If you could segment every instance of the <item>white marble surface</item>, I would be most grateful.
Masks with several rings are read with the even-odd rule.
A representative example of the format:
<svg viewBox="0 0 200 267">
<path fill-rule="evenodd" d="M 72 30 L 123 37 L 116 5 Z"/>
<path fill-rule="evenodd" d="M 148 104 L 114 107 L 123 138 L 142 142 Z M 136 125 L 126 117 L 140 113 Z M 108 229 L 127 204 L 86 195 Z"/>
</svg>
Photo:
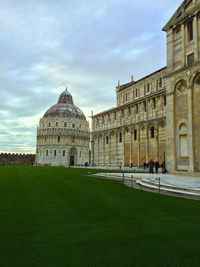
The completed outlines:
<svg viewBox="0 0 200 267">
<path fill-rule="evenodd" d="M 178 188 L 194 190 L 200 190 L 200 177 L 188 176 L 179 175 L 165 174 L 157 174 L 139 173 L 124 173 L 124 178 L 128 180 L 129 179 L 133 177 L 135 179 L 139 179 L 145 182 L 149 183 L 158 184 L 158 180 L 155 178 L 160 178 L 160 182 L 161 186 L 175 187 Z M 122 173 L 108 173 L 107 172 L 106 177 L 114 177 L 114 176 L 118 177 L 122 179 L 123 175 Z M 105 176 L 105 173 L 101 173 L 102 176 Z"/>
</svg>

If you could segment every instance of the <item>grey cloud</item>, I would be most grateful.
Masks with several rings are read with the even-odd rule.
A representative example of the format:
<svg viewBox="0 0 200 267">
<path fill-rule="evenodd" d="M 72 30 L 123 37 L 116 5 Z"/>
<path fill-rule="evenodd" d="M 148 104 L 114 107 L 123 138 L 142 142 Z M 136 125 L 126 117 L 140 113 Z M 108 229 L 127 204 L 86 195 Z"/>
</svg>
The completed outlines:
<svg viewBox="0 0 200 267">
<path fill-rule="evenodd" d="M 123 83 L 128 82 L 133 73 L 136 80 L 166 64 L 165 45 L 165 33 L 161 32 L 161 29 L 182 1 L 165 0 L 159 1 L 104 0 L 100 1 L 60 0 L 55 1 L 23 0 L 19 1 L 11 0 L 1 1 L 0 20 L 0 56 L 1 60 L 0 69 L 0 150 L 19 152 L 35 152 L 36 127 L 39 119 L 49 107 L 56 103 L 59 95 L 67 84 L 76 104 L 89 116 L 92 109 L 96 113 L 115 106 L 115 88 L 118 79 Z"/>
</svg>

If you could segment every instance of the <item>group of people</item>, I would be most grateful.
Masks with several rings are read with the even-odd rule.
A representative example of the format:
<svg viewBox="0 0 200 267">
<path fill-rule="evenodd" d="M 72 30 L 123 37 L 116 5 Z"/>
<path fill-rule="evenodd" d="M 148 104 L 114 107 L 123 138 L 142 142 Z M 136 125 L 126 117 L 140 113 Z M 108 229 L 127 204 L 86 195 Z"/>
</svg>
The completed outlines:
<svg viewBox="0 0 200 267">
<path fill-rule="evenodd" d="M 154 166 L 155 168 L 155 172 L 158 173 L 158 170 L 161 166 L 162 170 L 162 173 L 166 173 L 167 171 L 165 167 L 165 161 L 163 161 L 161 165 L 160 165 L 158 161 L 155 162 L 151 159 L 149 162 L 149 163 L 144 162 L 144 169 L 149 168 L 149 173 L 152 174 L 154 173 Z"/>
</svg>

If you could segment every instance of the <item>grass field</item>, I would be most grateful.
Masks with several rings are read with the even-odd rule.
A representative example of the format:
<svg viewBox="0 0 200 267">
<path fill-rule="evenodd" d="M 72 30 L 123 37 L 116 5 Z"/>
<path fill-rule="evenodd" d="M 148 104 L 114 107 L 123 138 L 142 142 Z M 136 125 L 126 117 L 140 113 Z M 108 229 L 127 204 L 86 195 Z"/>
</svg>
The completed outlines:
<svg viewBox="0 0 200 267">
<path fill-rule="evenodd" d="M 86 176 L 89 170 L 79 169 L 36 167 L 14 167 L 0 167 L 0 266 L 12 267 L 17 266 L 42 266 L 116 266 L 190 266 L 200 266 L 200 201 L 183 199 L 136 190 L 127 187 L 117 181 L 106 180 Z"/>
</svg>

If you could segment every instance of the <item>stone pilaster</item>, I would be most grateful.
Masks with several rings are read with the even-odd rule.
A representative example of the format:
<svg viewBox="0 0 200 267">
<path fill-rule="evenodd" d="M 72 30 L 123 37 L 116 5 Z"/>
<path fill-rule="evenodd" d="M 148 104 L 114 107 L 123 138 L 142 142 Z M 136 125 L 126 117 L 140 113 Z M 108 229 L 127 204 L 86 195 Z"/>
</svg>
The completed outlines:
<svg viewBox="0 0 200 267">
<path fill-rule="evenodd" d="M 105 135 L 103 135 L 103 165 L 105 165 Z"/>
<path fill-rule="evenodd" d="M 132 163 L 132 131 L 130 128 L 130 167 Z"/>
<path fill-rule="evenodd" d="M 199 43 L 198 36 L 198 21 L 197 14 L 193 19 L 193 31 L 194 47 L 194 60 L 197 60 L 198 58 L 198 41 Z"/>
<path fill-rule="evenodd" d="M 111 167 L 112 163 L 112 157 L 111 148 L 112 136 L 110 132 L 109 137 L 109 164 Z"/>
<path fill-rule="evenodd" d="M 175 153 L 176 145 L 175 147 L 176 135 L 176 131 L 174 125 L 175 108 L 174 103 L 174 92 L 171 92 L 171 93 L 167 95 L 167 113 L 166 120 L 167 130 L 166 137 L 167 143 L 167 149 L 166 166 L 167 170 L 174 172 L 176 168 L 175 159 Z"/>
<path fill-rule="evenodd" d="M 192 98 L 192 87 L 188 88 L 188 143 L 189 161 L 189 172 L 193 172 L 194 170 L 194 163 L 193 146 L 193 115 Z"/>
<path fill-rule="evenodd" d="M 149 127 L 150 126 L 146 125 L 146 163 L 150 162 L 149 161 Z"/>
<path fill-rule="evenodd" d="M 158 162 L 159 158 L 159 126 L 157 123 L 156 128 L 156 159 Z"/>
<path fill-rule="evenodd" d="M 182 24 L 181 27 L 181 52 L 182 66 L 185 66 L 186 64 L 186 59 L 185 52 L 186 54 L 185 49 L 185 24 Z"/>
<path fill-rule="evenodd" d="M 138 168 L 140 165 L 140 127 L 137 128 L 138 136 Z"/>
<path fill-rule="evenodd" d="M 123 143 L 123 159 L 122 166 L 126 165 L 125 164 L 125 130 L 123 130 L 123 141 L 122 139 Z"/>
</svg>

